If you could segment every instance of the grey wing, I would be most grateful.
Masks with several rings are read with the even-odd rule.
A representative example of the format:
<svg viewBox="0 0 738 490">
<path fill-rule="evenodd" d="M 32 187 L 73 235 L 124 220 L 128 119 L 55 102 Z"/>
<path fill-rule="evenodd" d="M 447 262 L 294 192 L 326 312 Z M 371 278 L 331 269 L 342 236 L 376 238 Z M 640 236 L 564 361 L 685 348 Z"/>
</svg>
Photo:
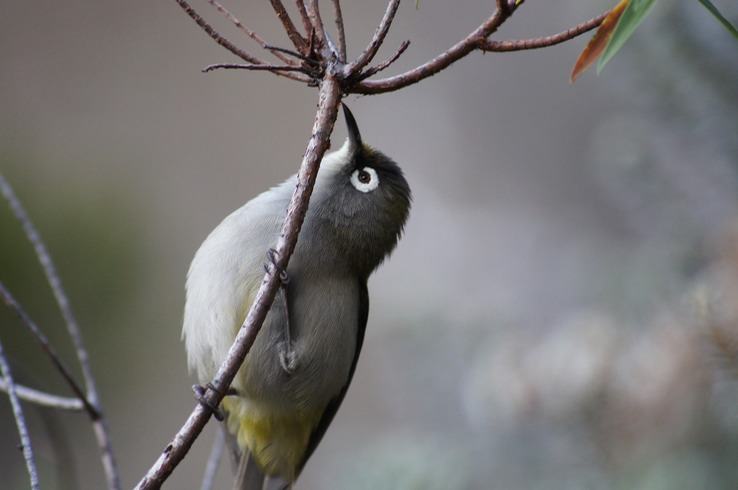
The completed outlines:
<svg viewBox="0 0 738 490">
<path fill-rule="evenodd" d="M 360 283 L 359 292 L 359 301 L 358 324 L 355 353 L 346 383 L 340 391 L 328 404 L 318 424 L 312 433 L 301 465 L 298 471 L 298 475 L 302 470 L 307 461 L 317 447 L 338 410 L 343 400 L 352 380 L 357 364 L 360 352 L 363 344 L 368 317 L 369 307 L 369 299 L 367 285 L 365 281 Z"/>
<path fill-rule="evenodd" d="M 283 218 L 280 197 L 262 194 L 225 218 L 208 236 L 195 255 L 187 276 L 183 329 L 183 337 L 188 355 L 188 361 L 191 371 L 196 373 L 200 381 L 211 379 L 224 359 L 260 285 L 264 272 L 262 266 L 267 260 L 266 253 L 278 237 Z"/>
</svg>

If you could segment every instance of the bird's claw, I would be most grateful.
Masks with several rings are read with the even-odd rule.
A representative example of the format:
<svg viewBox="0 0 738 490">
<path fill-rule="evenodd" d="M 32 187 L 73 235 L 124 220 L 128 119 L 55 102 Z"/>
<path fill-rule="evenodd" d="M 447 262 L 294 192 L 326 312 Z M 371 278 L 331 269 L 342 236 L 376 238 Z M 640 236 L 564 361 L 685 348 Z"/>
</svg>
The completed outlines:
<svg viewBox="0 0 738 490">
<path fill-rule="evenodd" d="M 290 345 L 280 351 L 279 356 L 280 363 L 283 369 L 286 373 L 291 375 L 297 369 L 298 365 L 298 357 L 296 351 Z"/>
<path fill-rule="evenodd" d="M 218 392 L 218 391 L 213 385 L 209 382 L 204 385 L 197 384 L 192 386 L 192 389 L 195 394 L 196 398 L 201 405 L 212 413 L 216 420 L 222 421 L 226 418 L 223 413 L 218 406 L 214 406 L 205 398 L 205 394 L 208 389 Z"/>
</svg>

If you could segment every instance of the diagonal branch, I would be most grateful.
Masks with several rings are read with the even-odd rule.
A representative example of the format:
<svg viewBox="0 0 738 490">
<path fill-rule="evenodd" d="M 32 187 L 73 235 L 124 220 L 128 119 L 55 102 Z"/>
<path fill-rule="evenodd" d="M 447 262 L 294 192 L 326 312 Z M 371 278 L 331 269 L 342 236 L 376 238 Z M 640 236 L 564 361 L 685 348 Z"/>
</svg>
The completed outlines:
<svg viewBox="0 0 738 490">
<path fill-rule="evenodd" d="M 25 420 L 25 416 L 16 390 L 17 390 L 9 365 L 3 353 L 2 343 L 0 343 L 0 375 L 6 384 L 19 436 L 23 454 L 32 489 L 36 490 L 40 488 L 39 478 L 27 425 Z"/>
<path fill-rule="evenodd" d="M 357 74 L 372 61 L 383 42 L 391 25 L 399 6 L 400 0 L 390 0 L 384 15 L 367 47 L 356 60 L 346 66 L 344 70 L 345 76 L 349 78 Z"/>
<path fill-rule="evenodd" d="M 503 52 L 536 49 L 551 46 L 565 42 L 589 31 L 599 26 L 610 12 L 609 10 L 589 20 L 562 32 L 549 36 L 537 38 L 521 40 L 495 41 L 482 38 L 478 39 L 478 49 L 484 51 Z"/>
<path fill-rule="evenodd" d="M 304 29 L 309 38 L 311 36 L 311 32 L 314 28 L 311 22 L 305 6 L 304 0 L 296 0 L 296 6 L 300 14 Z"/>
<path fill-rule="evenodd" d="M 240 30 L 257 43 L 263 48 L 267 49 L 268 44 L 257 34 L 246 26 L 234 15 L 219 3 L 215 0 L 207 0 L 213 6 L 235 25 Z M 292 60 L 283 55 L 282 53 L 270 50 L 271 53 L 285 63 L 292 64 Z"/>
<path fill-rule="evenodd" d="M 338 53 L 324 25 L 319 8 L 318 0 L 305 0 L 307 10 L 307 14 L 315 32 L 319 43 L 322 48 L 322 55 L 325 60 L 327 60 L 334 56 L 338 57 Z"/>
<path fill-rule="evenodd" d="M 75 395 L 83 404 L 85 409 L 93 420 L 99 418 L 99 413 L 97 409 L 87 398 L 82 387 L 77 381 L 72 372 L 50 343 L 46 337 L 21 306 L 17 302 L 1 281 L 0 283 L 0 299 L 20 319 L 22 324 L 28 329 L 40 345 L 45 354 L 48 356 Z"/>
<path fill-rule="evenodd" d="M 482 24 L 462 40 L 444 52 L 424 64 L 406 72 L 389 78 L 377 80 L 365 80 L 350 87 L 348 91 L 352 93 L 369 94 L 375 94 L 393 91 L 418 82 L 439 72 L 470 53 L 477 48 L 478 40 L 486 38 L 497 30 L 502 23 L 518 8 L 513 2 L 508 4 L 508 9 L 504 11 L 498 9 Z"/>
<path fill-rule="evenodd" d="M 368 78 L 385 69 L 397 60 L 404 52 L 410 45 L 410 41 L 406 39 L 400 46 L 396 52 L 388 59 L 383 62 L 369 68 L 360 74 L 358 79 L 361 80 Z"/>
<path fill-rule="evenodd" d="M 276 249 L 276 259 L 274 263 L 268 261 L 268 269 L 245 321 L 218 372 L 202 398 L 202 403 L 198 404 L 183 426 L 156 462 L 136 486 L 139 490 L 158 488 L 181 461 L 213 413 L 205 405 L 215 406 L 219 404 L 252 345 L 280 286 L 279 270 L 286 270 L 307 210 L 308 202 L 315 182 L 320 162 L 329 145 L 329 141 L 337 116 L 341 95 L 340 83 L 330 75 L 320 82 L 319 103 L 312 133 L 297 178 L 297 185 L 292 197 Z"/>
<path fill-rule="evenodd" d="M 248 62 L 255 64 L 262 64 L 264 62 L 248 52 L 240 49 L 228 40 L 222 36 L 211 26 L 188 4 L 186 0 L 176 0 L 180 6 L 195 22 L 199 26 L 213 39 L 219 44 L 227 49 L 237 56 Z"/>
<path fill-rule="evenodd" d="M 339 39 L 339 60 L 345 63 L 347 59 L 347 49 L 343 16 L 340 4 L 340 0 L 332 0 L 334 7 L 334 11 L 335 21 L 338 33 Z"/>
<path fill-rule="evenodd" d="M 287 34 L 296 50 L 306 55 L 307 49 L 307 43 L 305 39 L 298 31 L 281 1 L 279 0 L 271 0 L 271 4 L 277 16 L 282 23 Z M 302 3 L 299 0 L 298 3 Z"/>
<path fill-rule="evenodd" d="M 222 36 L 211 26 L 188 4 L 186 0 L 176 0 L 182 9 L 213 39 L 219 44 L 224 47 L 237 56 L 254 65 L 267 65 L 267 63 L 248 52 L 237 47 L 227 39 Z M 312 80 L 304 77 L 292 72 L 284 70 L 267 70 L 274 74 L 286 77 L 297 81 L 309 83 Z"/>
</svg>

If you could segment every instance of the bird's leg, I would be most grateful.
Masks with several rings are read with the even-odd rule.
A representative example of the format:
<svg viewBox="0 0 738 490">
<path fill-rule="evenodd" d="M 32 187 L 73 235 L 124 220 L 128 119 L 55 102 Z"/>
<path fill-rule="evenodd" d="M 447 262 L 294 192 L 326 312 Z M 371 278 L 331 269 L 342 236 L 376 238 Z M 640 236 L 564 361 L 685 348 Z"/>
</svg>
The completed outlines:
<svg viewBox="0 0 738 490">
<path fill-rule="evenodd" d="M 267 253 L 267 257 L 272 264 L 279 275 L 280 283 L 280 295 L 282 300 L 284 311 L 284 343 L 280 344 L 279 355 L 280 363 L 282 367 L 287 374 L 292 374 L 297 367 L 298 363 L 297 355 L 292 342 L 291 333 L 291 326 L 287 293 L 287 288 L 290 281 L 289 273 L 277 265 L 275 256 L 277 252 L 271 248 Z"/>
<path fill-rule="evenodd" d="M 285 312 L 285 339 L 284 348 L 280 352 L 280 362 L 283 368 L 288 374 L 292 374 L 297 367 L 298 362 L 296 352 L 295 352 L 291 337 L 291 327 L 287 294 L 287 285 L 284 281 L 281 287 L 281 295 Z"/>
</svg>

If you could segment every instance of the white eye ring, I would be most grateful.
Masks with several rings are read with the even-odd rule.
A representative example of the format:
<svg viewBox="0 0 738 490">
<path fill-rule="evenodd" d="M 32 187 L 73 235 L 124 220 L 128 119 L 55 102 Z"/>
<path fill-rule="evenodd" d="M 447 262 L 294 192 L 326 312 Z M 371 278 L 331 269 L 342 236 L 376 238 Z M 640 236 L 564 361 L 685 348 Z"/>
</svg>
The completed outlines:
<svg viewBox="0 0 738 490">
<path fill-rule="evenodd" d="M 362 169 L 358 169 L 353 172 L 350 180 L 352 185 L 358 190 L 365 193 L 375 190 L 379 185 L 379 180 L 375 169 L 369 167 L 365 167 Z"/>
</svg>

